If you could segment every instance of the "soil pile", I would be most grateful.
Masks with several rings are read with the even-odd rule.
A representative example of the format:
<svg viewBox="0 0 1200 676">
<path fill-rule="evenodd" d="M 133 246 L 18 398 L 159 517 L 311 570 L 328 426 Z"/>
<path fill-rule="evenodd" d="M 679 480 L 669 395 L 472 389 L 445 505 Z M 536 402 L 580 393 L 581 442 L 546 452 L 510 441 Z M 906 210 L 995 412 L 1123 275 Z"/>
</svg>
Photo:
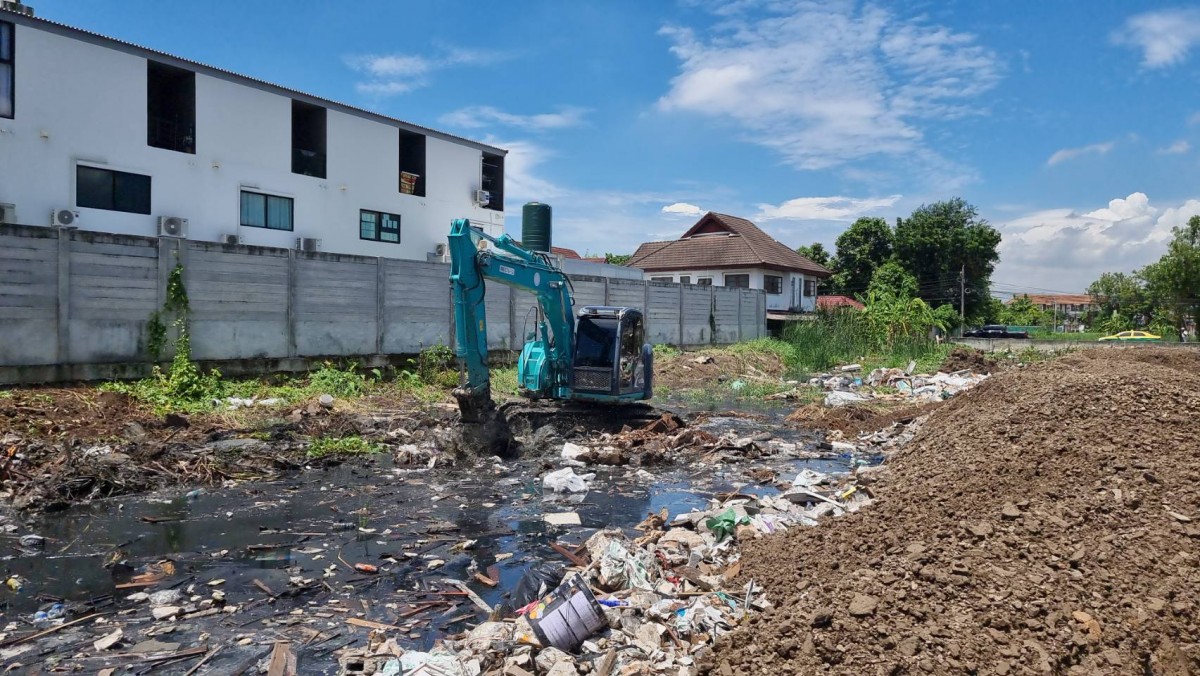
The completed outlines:
<svg viewBox="0 0 1200 676">
<path fill-rule="evenodd" d="M 964 370 L 969 370 L 979 373 L 985 373 L 989 374 L 996 373 L 999 369 L 1001 362 L 979 350 L 963 347 L 955 347 L 938 368 L 938 372 L 951 373 Z"/>
<path fill-rule="evenodd" d="M 703 389 L 715 387 L 719 383 L 740 378 L 750 381 L 778 382 L 786 369 L 782 359 L 776 354 L 763 351 L 747 351 L 736 352 L 725 349 L 711 349 L 694 352 L 655 356 L 654 385 L 671 390 Z"/>
<path fill-rule="evenodd" d="M 722 641 L 701 674 L 851 673 L 856 674 L 949 673 L 1187 674 L 1200 672 L 1200 376 L 1196 356 L 1133 350 L 1074 355 L 995 377 L 938 408 L 908 446 L 889 460 L 891 478 L 879 486 L 876 505 L 859 513 L 751 543 L 744 555 L 741 581 L 752 579 L 764 587 L 777 608 L 751 619 Z M 1162 358 L 1176 367 L 1151 363 Z"/>
<path fill-rule="evenodd" d="M 786 417 L 788 421 L 798 423 L 806 428 L 840 432 L 844 437 L 850 438 L 884 429 L 898 422 L 905 423 L 930 412 L 936 407 L 941 406 L 943 402 L 930 403 L 889 407 L 852 405 L 832 408 L 817 404 L 809 404 L 800 407 Z"/>
</svg>

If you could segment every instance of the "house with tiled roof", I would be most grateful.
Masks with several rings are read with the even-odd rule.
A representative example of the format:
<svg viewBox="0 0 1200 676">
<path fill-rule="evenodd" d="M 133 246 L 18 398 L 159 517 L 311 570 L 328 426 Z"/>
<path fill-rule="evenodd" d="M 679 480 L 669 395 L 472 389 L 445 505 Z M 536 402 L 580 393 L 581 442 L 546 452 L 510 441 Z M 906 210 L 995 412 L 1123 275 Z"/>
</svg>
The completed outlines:
<svg viewBox="0 0 1200 676">
<path fill-rule="evenodd" d="M 865 309 L 864 304 L 848 296 L 842 295 L 824 295 L 817 298 L 817 308 L 823 310 L 835 310 L 841 308 L 848 308 L 857 310 L 861 310 Z"/>
<path fill-rule="evenodd" d="M 803 256 L 770 236 L 749 220 L 730 215 L 708 212 L 677 240 L 649 242 L 640 245 L 626 265 L 643 269 L 646 280 L 700 285 L 761 289 L 766 292 L 767 310 L 779 312 L 810 312 L 816 309 L 818 281 L 832 275 L 831 271 Z"/>
</svg>

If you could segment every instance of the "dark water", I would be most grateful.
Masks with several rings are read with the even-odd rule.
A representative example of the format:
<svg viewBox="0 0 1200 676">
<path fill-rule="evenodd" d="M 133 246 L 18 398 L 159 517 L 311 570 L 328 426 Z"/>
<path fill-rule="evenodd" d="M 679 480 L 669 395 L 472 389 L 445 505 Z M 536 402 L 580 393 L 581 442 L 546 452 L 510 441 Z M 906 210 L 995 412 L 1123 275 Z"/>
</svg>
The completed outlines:
<svg viewBox="0 0 1200 676">
<path fill-rule="evenodd" d="M 206 596 L 213 590 L 205 583 L 220 578 L 229 604 L 244 604 L 265 598 L 255 579 L 277 594 L 287 589 L 292 574 L 319 580 L 331 565 L 337 574 L 325 579 L 358 612 L 365 606 L 367 619 L 390 624 L 405 624 L 386 603 L 403 603 L 405 591 L 450 578 L 466 581 L 488 604 L 499 605 L 531 566 L 546 561 L 565 562 L 548 544 L 556 540 L 569 546 L 582 543 L 596 529 L 612 526 L 629 528 L 664 507 L 672 514 L 706 508 L 712 494 L 738 489 L 763 495 L 775 489 L 746 483 L 742 472 L 753 464 L 792 473 L 806 466 L 822 472 L 846 472 L 846 461 L 782 459 L 716 467 L 649 468 L 640 474 L 635 468 L 576 468 L 577 473 L 596 472 L 590 492 L 568 498 L 542 495 L 539 462 L 530 459 L 506 464 L 483 462 L 470 469 L 420 470 L 393 467 L 387 459 L 298 472 L 276 481 L 248 483 L 197 491 L 182 487 L 170 492 L 98 501 L 24 523 L 20 533 L 36 533 L 47 538 L 43 551 L 32 555 L 19 551 L 15 535 L 0 542 L 4 569 L 27 580 L 20 593 L 2 593 L 4 621 L 28 620 L 35 611 L 56 599 L 84 603 L 114 595 L 118 608 L 130 606 L 121 600 L 139 588 L 115 589 L 127 572 L 104 567 L 107 559 L 120 557 L 136 568 L 168 558 L 175 562 L 176 573 L 146 591 L 195 586 L 195 593 Z M 437 638 L 483 619 L 466 600 L 452 613 L 430 612 L 430 621 L 414 629 L 409 644 L 427 647 Z M 303 607 L 311 595 L 259 605 L 232 616 L 238 625 Z M 713 432 L 732 429 L 741 436 L 763 432 L 763 420 L 717 417 L 704 425 Z M 495 563 L 501 583 L 493 589 L 473 581 L 468 567 L 474 562 L 482 572 Z M 577 511 L 583 526 L 554 527 L 543 522 L 543 513 Z M 188 621 L 216 635 L 232 623 L 216 617 Z M 364 575 L 348 568 L 356 563 L 372 563 L 384 569 L 379 575 Z M 803 444 L 812 436 L 773 427 L 770 432 Z M 455 545 L 474 539 L 469 549 L 454 551 Z M 434 557 L 446 563 L 430 570 L 427 565 Z"/>
</svg>

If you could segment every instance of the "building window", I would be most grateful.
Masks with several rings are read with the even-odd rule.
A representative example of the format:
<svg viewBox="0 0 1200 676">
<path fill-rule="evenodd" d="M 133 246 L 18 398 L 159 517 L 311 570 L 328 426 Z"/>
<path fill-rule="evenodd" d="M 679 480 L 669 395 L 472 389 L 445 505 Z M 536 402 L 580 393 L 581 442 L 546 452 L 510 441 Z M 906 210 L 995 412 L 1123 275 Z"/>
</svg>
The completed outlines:
<svg viewBox="0 0 1200 676">
<path fill-rule="evenodd" d="M 669 283 L 673 281 L 673 278 L 670 276 L 652 276 L 650 279 L 651 282 L 662 282 Z"/>
<path fill-rule="evenodd" d="M 293 221 L 294 203 L 292 198 L 283 197 L 242 190 L 241 194 L 240 221 L 241 226 L 293 231 Z"/>
<path fill-rule="evenodd" d="M 749 274 L 724 274 L 724 286 L 731 288 L 750 288 L 750 278 Z"/>
<path fill-rule="evenodd" d="M 696 283 L 699 286 L 707 287 L 708 286 L 712 286 L 713 277 L 698 277 Z"/>
<path fill-rule="evenodd" d="M 0 21 L 0 118 L 13 118 L 15 114 L 15 30 L 13 23 Z"/>
<path fill-rule="evenodd" d="M 385 242 L 400 243 L 400 235 L 401 217 L 398 215 L 367 210 L 360 210 L 360 239 Z"/>
<path fill-rule="evenodd" d="M 764 288 L 767 294 L 780 295 L 783 291 L 783 279 L 781 276 L 769 275 L 764 275 Z"/>
<path fill-rule="evenodd" d="M 504 156 L 487 153 L 483 153 L 481 175 L 481 189 L 489 194 L 488 203 L 483 208 L 502 212 L 504 208 Z"/>
<path fill-rule="evenodd" d="M 421 134 L 400 129 L 399 134 L 399 160 L 400 182 L 399 190 L 403 194 L 409 194 L 422 197 L 426 196 L 426 137 Z"/>
<path fill-rule="evenodd" d="M 292 173 L 326 179 L 326 108 L 292 100 Z"/>
<path fill-rule="evenodd" d="M 688 275 L 680 275 L 679 279 L 679 283 L 684 284 L 691 284 L 691 277 Z"/>
<path fill-rule="evenodd" d="M 195 154 L 195 73 L 152 61 L 147 61 L 147 121 L 148 145 L 167 150 Z"/>
<path fill-rule="evenodd" d="M 816 295 L 817 284 L 815 280 L 804 280 L 803 295 L 806 297 L 812 297 Z"/>
<path fill-rule="evenodd" d="M 151 213 L 151 176 L 142 175 L 81 165 L 77 165 L 76 188 L 76 205 L 80 207 L 100 209 L 147 215 Z"/>
</svg>

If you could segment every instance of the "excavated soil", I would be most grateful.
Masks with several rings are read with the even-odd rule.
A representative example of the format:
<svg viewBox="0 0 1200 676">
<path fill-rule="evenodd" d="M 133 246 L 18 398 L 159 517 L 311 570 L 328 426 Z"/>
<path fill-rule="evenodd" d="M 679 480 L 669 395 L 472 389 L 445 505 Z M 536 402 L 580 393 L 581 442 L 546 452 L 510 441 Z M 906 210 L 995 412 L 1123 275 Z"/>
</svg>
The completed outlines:
<svg viewBox="0 0 1200 676">
<path fill-rule="evenodd" d="M 800 407 L 786 417 L 788 421 L 798 423 L 807 428 L 841 433 L 845 438 L 850 438 L 884 429 L 898 422 L 905 423 L 928 413 L 936 407 L 941 406 L 941 401 L 914 405 L 868 406 L 854 405 L 832 408 L 817 404 L 809 404 Z"/>
<path fill-rule="evenodd" d="M 969 370 L 979 373 L 986 373 L 990 374 L 998 372 L 1001 368 L 1001 362 L 979 350 L 965 347 L 955 347 L 938 369 L 939 372 L 951 373 L 963 370 Z"/>
<path fill-rule="evenodd" d="M 736 353 L 726 350 L 712 349 L 666 356 L 656 356 L 655 363 L 654 385 L 672 390 L 682 390 L 711 388 L 724 381 L 740 378 L 752 381 L 759 380 L 777 382 L 786 370 L 782 360 L 777 354 L 749 351 Z"/>
<path fill-rule="evenodd" d="M 776 606 L 724 637 L 700 674 L 895 674 L 920 673 L 1033 674 L 1195 674 L 1200 670 L 1200 359 L 1193 353 L 1163 350 L 1097 350 L 998 375 L 935 410 L 910 444 L 889 459 L 891 478 L 878 485 L 876 504 L 858 513 L 748 544 L 742 563 L 741 581 L 756 580 Z"/>
</svg>

